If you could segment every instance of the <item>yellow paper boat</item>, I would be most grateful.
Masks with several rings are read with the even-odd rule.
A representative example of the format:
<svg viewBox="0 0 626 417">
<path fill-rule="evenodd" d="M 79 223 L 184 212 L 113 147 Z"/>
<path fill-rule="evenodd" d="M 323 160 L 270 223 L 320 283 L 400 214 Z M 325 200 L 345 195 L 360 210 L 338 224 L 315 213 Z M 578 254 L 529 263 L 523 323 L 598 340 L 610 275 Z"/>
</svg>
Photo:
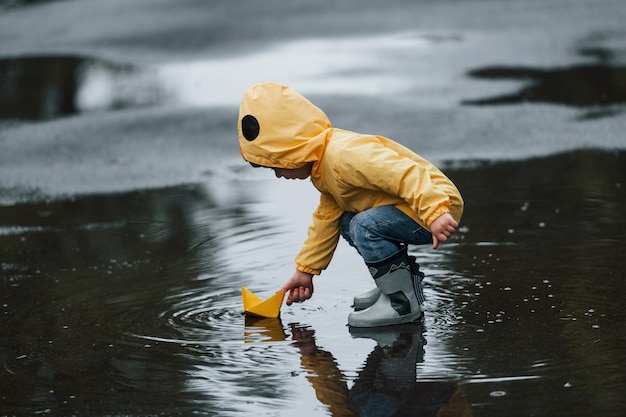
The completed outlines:
<svg viewBox="0 0 626 417">
<path fill-rule="evenodd" d="M 261 317 L 274 318 L 278 317 L 286 291 L 282 290 L 276 293 L 264 301 L 258 297 L 245 287 L 242 286 L 242 295 L 244 310 L 245 313 Z"/>
</svg>

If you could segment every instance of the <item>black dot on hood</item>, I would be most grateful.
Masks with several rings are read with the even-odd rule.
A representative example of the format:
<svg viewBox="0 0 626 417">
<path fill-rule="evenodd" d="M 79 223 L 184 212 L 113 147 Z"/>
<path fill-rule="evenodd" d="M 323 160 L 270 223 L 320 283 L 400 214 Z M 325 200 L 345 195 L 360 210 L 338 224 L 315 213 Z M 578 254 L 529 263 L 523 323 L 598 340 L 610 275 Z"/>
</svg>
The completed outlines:
<svg viewBox="0 0 626 417">
<path fill-rule="evenodd" d="M 254 116 L 250 115 L 245 115 L 241 121 L 242 133 L 245 139 L 249 141 L 252 141 L 257 138 L 260 132 L 260 126 L 258 120 Z"/>
</svg>

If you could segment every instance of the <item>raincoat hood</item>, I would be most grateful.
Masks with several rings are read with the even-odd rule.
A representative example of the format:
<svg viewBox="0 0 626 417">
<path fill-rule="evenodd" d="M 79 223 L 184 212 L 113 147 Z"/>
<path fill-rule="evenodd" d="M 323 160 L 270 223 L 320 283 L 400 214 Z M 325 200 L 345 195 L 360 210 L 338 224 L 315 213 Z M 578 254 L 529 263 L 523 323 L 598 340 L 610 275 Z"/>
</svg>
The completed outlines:
<svg viewBox="0 0 626 417">
<path fill-rule="evenodd" d="M 330 121 L 323 111 L 289 87 L 271 82 L 264 82 L 251 87 L 244 93 L 240 107 L 238 122 L 238 131 L 240 151 L 244 159 L 253 164 L 267 167 L 292 169 L 299 168 L 310 162 L 316 162 L 322 157 L 326 140 L 332 128 Z"/>
</svg>

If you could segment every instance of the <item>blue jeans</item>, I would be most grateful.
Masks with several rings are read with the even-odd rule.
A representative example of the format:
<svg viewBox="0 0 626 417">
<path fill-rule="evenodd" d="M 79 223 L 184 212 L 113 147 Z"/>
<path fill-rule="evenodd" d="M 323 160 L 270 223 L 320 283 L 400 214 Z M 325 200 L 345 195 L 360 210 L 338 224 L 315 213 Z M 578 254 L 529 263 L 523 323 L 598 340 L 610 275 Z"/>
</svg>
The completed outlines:
<svg viewBox="0 0 626 417">
<path fill-rule="evenodd" d="M 340 220 L 340 232 L 342 236 L 351 246 L 355 247 L 366 263 L 371 264 L 380 262 L 392 257 L 400 252 L 408 244 L 420 245 L 432 243 L 432 237 L 431 233 L 394 206 L 379 206 L 357 213 L 344 213 Z"/>
</svg>

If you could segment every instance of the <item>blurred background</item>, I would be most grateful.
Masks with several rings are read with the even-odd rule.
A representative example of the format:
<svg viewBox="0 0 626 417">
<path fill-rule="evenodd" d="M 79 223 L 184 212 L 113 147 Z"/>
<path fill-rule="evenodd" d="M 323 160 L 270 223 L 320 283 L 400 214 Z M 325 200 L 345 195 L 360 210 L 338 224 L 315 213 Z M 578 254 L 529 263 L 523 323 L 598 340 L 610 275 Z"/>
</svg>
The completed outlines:
<svg viewBox="0 0 626 417">
<path fill-rule="evenodd" d="M 114 0 L 0 1 L 0 415 L 179 416 L 199 415 L 408 416 L 446 415 L 455 416 L 621 416 L 626 408 L 623 313 L 626 180 L 626 4 L 621 0 L 580 0 L 300 1 Z M 259 321 L 243 316 L 240 286 L 268 297 L 289 278 L 318 197 L 310 182 L 278 181 L 269 170 L 253 170 L 239 156 L 236 129 L 239 99 L 248 86 L 267 79 L 292 86 L 325 111 L 336 127 L 390 137 L 439 165 L 462 192 L 467 207 L 458 236 L 438 249 L 411 247 L 426 274 L 427 315 L 424 325 L 355 332 L 346 325 L 352 297 L 374 285 L 359 256 L 342 241 L 329 268 L 316 281 L 315 296 L 306 303 L 283 308 L 280 319 Z"/>
</svg>

